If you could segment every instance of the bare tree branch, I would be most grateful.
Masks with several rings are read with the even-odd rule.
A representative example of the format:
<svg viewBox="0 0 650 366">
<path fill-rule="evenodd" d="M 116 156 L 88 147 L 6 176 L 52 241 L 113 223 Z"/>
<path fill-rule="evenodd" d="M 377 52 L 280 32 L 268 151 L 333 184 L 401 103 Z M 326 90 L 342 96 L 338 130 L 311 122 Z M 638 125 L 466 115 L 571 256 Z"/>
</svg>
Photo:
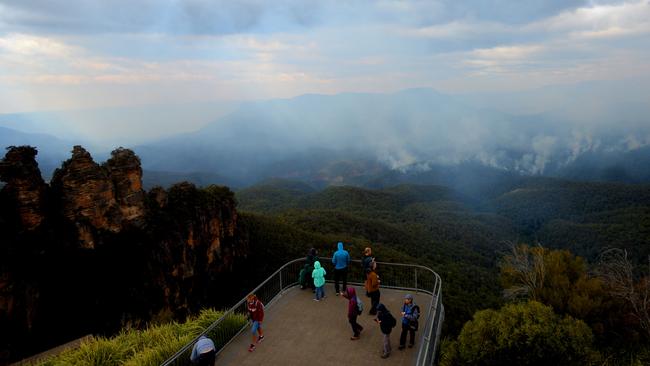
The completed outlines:
<svg viewBox="0 0 650 366">
<path fill-rule="evenodd" d="M 650 338 L 650 278 L 646 276 L 640 279 L 638 283 L 635 281 L 634 266 L 629 259 L 627 251 L 617 248 L 613 248 L 605 251 L 601 254 L 597 273 L 605 285 L 611 295 L 624 301 L 631 307 L 633 316 L 639 321 L 640 326 Z M 648 269 L 650 275 L 650 256 L 649 258 Z"/>
</svg>

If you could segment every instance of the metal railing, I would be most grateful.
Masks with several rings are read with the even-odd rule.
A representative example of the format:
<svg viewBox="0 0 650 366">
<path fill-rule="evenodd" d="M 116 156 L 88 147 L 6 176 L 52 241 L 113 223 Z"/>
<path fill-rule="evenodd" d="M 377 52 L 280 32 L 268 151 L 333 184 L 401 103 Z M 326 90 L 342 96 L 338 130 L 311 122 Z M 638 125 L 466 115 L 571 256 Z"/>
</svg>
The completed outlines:
<svg viewBox="0 0 650 366">
<path fill-rule="evenodd" d="M 420 292 L 433 296 L 425 322 L 420 326 L 417 358 L 414 364 L 418 366 L 433 365 L 439 344 L 441 330 L 444 319 L 444 309 L 441 296 L 441 280 L 438 274 L 429 268 L 417 265 L 377 262 L 382 288 Z M 209 326 L 198 336 L 179 350 L 162 364 L 162 366 L 181 365 L 190 365 L 190 356 L 193 346 L 201 336 L 206 335 L 214 341 L 218 356 L 246 327 L 247 309 L 246 298 L 242 298 L 237 304 L 227 311 L 217 320 Z M 275 272 L 251 292 L 256 294 L 259 299 L 269 308 L 280 298 L 285 291 L 299 284 L 299 272 L 305 265 L 306 259 L 302 258 L 288 262 Z M 348 283 L 354 285 L 363 285 L 366 279 L 359 260 L 353 260 L 348 269 Z M 320 262 L 328 273 L 333 273 L 333 266 L 330 258 L 323 258 Z"/>
</svg>

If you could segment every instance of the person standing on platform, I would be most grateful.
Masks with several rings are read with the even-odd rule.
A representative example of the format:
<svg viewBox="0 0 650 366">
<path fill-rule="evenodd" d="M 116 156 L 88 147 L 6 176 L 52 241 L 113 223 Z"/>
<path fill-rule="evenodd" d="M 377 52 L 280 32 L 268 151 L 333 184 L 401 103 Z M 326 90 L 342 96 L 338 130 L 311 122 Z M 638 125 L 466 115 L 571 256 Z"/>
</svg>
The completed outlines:
<svg viewBox="0 0 650 366">
<path fill-rule="evenodd" d="M 335 284 L 335 290 L 338 297 L 339 293 L 343 296 L 347 288 L 347 277 L 348 267 L 350 263 L 351 259 L 348 251 L 344 250 L 343 242 L 338 242 L 338 250 L 334 254 L 332 258 L 332 262 L 335 266 L 334 276 Z M 339 284 L 342 280 L 342 290 L 340 293 L 340 288 Z"/>
</svg>

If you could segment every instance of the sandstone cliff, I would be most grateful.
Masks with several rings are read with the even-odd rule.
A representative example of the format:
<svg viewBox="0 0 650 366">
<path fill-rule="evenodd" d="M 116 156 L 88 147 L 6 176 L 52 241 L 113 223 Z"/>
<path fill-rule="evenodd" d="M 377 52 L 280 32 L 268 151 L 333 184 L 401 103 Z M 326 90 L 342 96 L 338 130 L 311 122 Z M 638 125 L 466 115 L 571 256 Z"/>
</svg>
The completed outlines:
<svg viewBox="0 0 650 366">
<path fill-rule="evenodd" d="M 21 147 L 9 147 L 4 159 L 0 163 L 0 180 L 7 183 L 3 190 L 7 193 L 9 198 L 7 203 L 15 207 L 16 212 L 23 229 L 32 230 L 38 227 L 43 221 L 45 217 L 45 197 L 47 186 L 43 180 L 35 158 L 37 154 L 37 149 L 31 147 L 25 146 Z"/>
<path fill-rule="evenodd" d="M 36 350 L 20 348 L 47 343 L 51 338 L 50 329 L 57 329 L 61 337 L 116 330 L 125 325 L 138 325 L 160 313 L 170 313 L 180 318 L 204 306 L 222 306 L 223 293 L 233 293 L 232 272 L 237 270 L 238 261 L 245 259 L 248 253 L 247 245 L 239 236 L 234 195 L 227 187 L 198 188 L 188 183 L 180 183 L 167 190 L 157 187 L 147 193 L 142 188 L 142 171 L 139 159 L 133 151 L 121 148 L 112 152 L 110 159 L 100 166 L 82 146 L 75 146 L 69 159 L 55 172 L 49 186 L 42 180 L 35 158 L 38 151 L 31 147 L 11 147 L 0 164 L 0 179 L 7 184 L 0 190 L 0 267 L 0 328 L 8 331 L 0 337 L 0 362 L 3 348 L 26 353 Z"/>
</svg>

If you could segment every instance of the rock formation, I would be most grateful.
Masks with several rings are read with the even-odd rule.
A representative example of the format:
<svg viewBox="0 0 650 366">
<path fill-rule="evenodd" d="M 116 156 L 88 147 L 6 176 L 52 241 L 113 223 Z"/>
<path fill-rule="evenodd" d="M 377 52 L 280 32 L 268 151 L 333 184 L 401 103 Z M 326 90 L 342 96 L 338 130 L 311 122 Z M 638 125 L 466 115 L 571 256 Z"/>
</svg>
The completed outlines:
<svg viewBox="0 0 650 366">
<path fill-rule="evenodd" d="M 3 190 L 9 198 L 9 202 L 13 203 L 17 211 L 23 229 L 32 230 L 40 226 L 45 217 L 44 208 L 46 191 L 47 187 L 41 176 L 38 164 L 35 159 L 37 152 L 35 148 L 27 146 L 9 147 L 5 157 L 0 163 L 0 180 L 7 182 Z"/>
<path fill-rule="evenodd" d="M 80 146 L 74 146 L 72 153 L 72 157 L 54 172 L 51 184 L 53 189 L 55 198 L 59 199 L 63 216 L 76 225 L 78 232 L 79 244 L 85 248 L 94 248 L 97 241 L 97 232 L 101 230 L 117 233 L 121 232 L 126 224 L 140 224 L 144 216 L 144 194 L 141 183 L 142 171 L 139 158 L 130 150 L 121 148 L 112 152 L 112 158 L 102 166 L 94 162 L 90 154 Z"/>
<path fill-rule="evenodd" d="M 113 151 L 109 160 L 99 166 L 84 148 L 75 145 L 71 157 L 56 170 L 49 186 L 42 179 L 35 158 L 37 151 L 31 147 L 11 147 L 0 164 L 0 180 L 6 183 L 0 191 L 0 327 L 7 336 L 0 335 L 0 364 L 3 350 L 27 346 L 17 352 L 27 354 L 39 350 L 28 348 L 38 344 L 34 339 L 51 339 L 50 329 L 63 330 L 72 337 L 90 332 L 112 332 L 127 324 L 138 324 L 163 311 L 181 317 L 203 306 L 224 306 L 218 302 L 224 292 L 232 293 L 238 284 L 228 276 L 237 268 L 238 260 L 247 258 L 247 244 L 239 237 L 234 195 L 227 187 L 198 188 L 188 183 L 178 183 L 168 190 L 158 187 L 147 193 L 143 191 L 141 161 L 132 150 L 120 148 Z"/>
</svg>

